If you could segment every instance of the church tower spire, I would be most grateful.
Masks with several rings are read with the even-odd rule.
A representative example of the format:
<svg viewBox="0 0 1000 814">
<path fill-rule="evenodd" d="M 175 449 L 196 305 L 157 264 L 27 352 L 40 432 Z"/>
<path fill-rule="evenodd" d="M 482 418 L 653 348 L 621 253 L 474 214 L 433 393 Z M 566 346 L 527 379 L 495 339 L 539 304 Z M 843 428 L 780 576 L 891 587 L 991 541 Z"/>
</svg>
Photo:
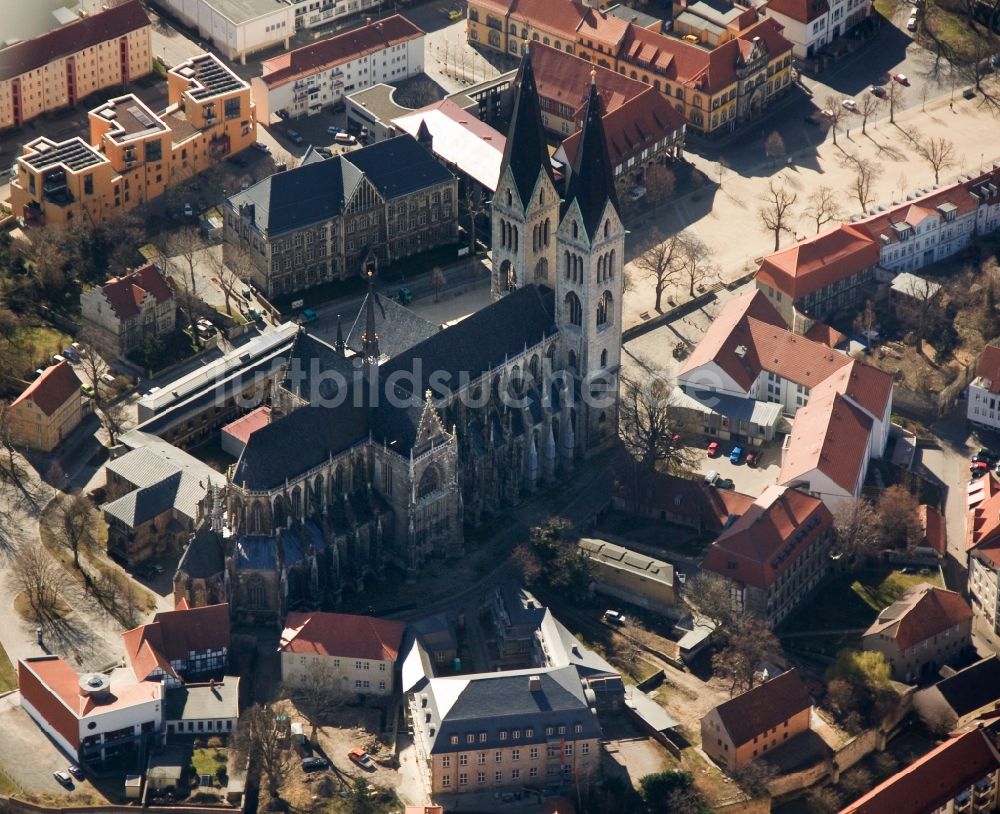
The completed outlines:
<svg viewBox="0 0 1000 814">
<path fill-rule="evenodd" d="M 570 170 L 564 207 L 564 214 L 576 201 L 589 237 L 593 240 L 596 228 L 600 222 L 607 204 L 611 204 L 616 212 L 620 211 L 611 163 L 606 146 L 606 140 L 603 126 L 600 97 L 597 90 L 596 69 L 592 69 L 589 97 L 580 140 Z"/>
<path fill-rule="evenodd" d="M 517 287 L 533 282 L 547 283 L 554 272 L 555 252 L 554 232 L 558 221 L 558 203 L 548 146 L 543 128 L 537 88 L 527 43 L 514 84 L 512 113 L 497 184 L 491 207 L 492 227 L 492 257 L 493 273 L 491 293 L 494 301 Z"/>
<path fill-rule="evenodd" d="M 378 364 L 380 354 L 379 345 L 379 338 L 375 328 L 374 271 L 370 268 L 367 272 L 368 280 L 368 293 L 366 299 L 366 318 L 365 329 L 362 335 L 362 357 L 366 373 L 371 373 Z"/>
<path fill-rule="evenodd" d="M 565 457 L 588 453 L 613 437 L 616 431 L 621 346 L 624 251 L 625 230 L 620 215 L 617 194 L 602 121 L 596 69 L 594 70 L 581 134 L 572 163 L 557 234 L 557 255 L 563 263 L 555 277 L 556 319 L 559 328 L 561 361 L 581 383 L 574 391 L 587 394 L 584 400 L 569 408 L 562 434 Z"/>
</svg>

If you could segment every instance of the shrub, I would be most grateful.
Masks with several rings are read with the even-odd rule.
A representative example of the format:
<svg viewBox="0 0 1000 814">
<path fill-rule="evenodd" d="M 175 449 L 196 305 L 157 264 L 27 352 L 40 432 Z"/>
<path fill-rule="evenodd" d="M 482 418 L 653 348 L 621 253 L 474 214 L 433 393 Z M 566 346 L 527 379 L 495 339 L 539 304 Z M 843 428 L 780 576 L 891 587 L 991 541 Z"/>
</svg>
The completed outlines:
<svg viewBox="0 0 1000 814">
<path fill-rule="evenodd" d="M 213 736 L 207 739 L 207 746 L 210 748 L 220 748 L 224 746 L 224 743 L 221 737 L 217 736 Z"/>
</svg>

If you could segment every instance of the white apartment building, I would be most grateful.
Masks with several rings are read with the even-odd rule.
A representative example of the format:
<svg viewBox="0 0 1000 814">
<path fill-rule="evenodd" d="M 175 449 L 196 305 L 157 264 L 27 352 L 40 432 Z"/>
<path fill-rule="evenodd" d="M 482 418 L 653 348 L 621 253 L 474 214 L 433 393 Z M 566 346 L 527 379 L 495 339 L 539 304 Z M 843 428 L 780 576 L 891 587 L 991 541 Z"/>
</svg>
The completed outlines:
<svg viewBox="0 0 1000 814">
<path fill-rule="evenodd" d="M 1000 429 L 1000 347 L 990 345 L 985 348 L 977 366 L 976 377 L 969 383 L 967 403 L 967 420 L 977 425 L 993 429 Z"/>
<path fill-rule="evenodd" d="M 399 82 L 422 72 L 424 61 L 424 32 L 404 17 L 395 15 L 379 21 L 370 21 L 365 26 L 312 44 L 264 61 L 262 65 L 262 75 L 251 80 L 252 95 L 257 107 L 258 120 L 268 124 L 273 118 L 292 119 L 317 113 L 323 108 L 342 103 L 346 94 L 382 83 Z"/>
<path fill-rule="evenodd" d="M 871 12 L 871 0 L 768 0 L 757 8 L 764 17 L 772 17 L 784 27 L 783 34 L 793 45 L 793 55 L 801 59 L 814 57 L 822 47 L 844 35 L 869 16 Z"/>
<path fill-rule="evenodd" d="M 292 0 L 295 13 L 295 22 L 296 28 L 312 28 L 340 20 L 350 16 L 376 10 L 380 7 L 380 0 Z"/>
<path fill-rule="evenodd" d="M 292 5 L 274 0 L 154 0 L 157 4 L 187 25 L 197 30 L 200 36 L 208 40 L 231 60 L 239 59 L 244 65 L 247 55 L 280 45 L 287 50 L 296 28 L 296 10 Z"/>
</svg>

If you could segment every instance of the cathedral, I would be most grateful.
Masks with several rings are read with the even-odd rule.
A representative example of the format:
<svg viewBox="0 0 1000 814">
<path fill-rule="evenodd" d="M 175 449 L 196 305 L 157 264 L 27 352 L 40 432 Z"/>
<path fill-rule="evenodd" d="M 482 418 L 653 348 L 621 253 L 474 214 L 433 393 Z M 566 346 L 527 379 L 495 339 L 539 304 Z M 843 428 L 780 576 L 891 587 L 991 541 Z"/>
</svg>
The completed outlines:
<svg viewBox="0 0 1000 814">
<path fill-rule="evenodd" d="M 376 585 L 391 564 L 414 580 L 428 556 L 461 557 L 465 529 L 547 484 L 571 477 L 576 463 L 612 439 L 617 428 L 625 231 L 620 217 L 594 79 L 583 124 L 582 140 L 560 196 L 545 140 L 531 63 L 525 54 L 516 80 L 513 111 L 492 212 L 492 305 L 441 331 L 373 290 L 374 264 L 366 269 L 370 290 L 354 326 L 331 345 L 301 331 L 270 397 L 271 421 L 251 435 L 224 488 L 211 493 L 206 513 L 224 556 L 224 574 L 217 584 L 240 621 L 280 621 L 288 610 L 333 609 Z M 176 585 L 179 595 L 187 591 L 183 560 Z"/>
</svg>

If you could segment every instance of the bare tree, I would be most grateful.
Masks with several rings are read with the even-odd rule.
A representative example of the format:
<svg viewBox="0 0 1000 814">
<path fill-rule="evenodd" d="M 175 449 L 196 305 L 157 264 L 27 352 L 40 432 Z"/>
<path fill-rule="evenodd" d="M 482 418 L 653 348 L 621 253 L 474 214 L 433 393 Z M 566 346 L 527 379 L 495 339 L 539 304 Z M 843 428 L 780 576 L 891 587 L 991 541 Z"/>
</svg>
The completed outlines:
<svg viewBox="0 0 1000 814">
<path fill-rule="evenodd" d="M 780 237 L 783 232 L 792 233 L 790 223 L 793 213 L 793 208 L 797 201 L 797 193 L 792 193 L 782 184 L 776 185 L 774 178 L 769 182 L 768 193 L 761 198 L 763 205 L 758 209 L 758 213 L 766 229 L 774 234 L 774 251 L 778 250 L 780 246 Z"/>
<path fill-rule="evenodd" d="M 875 182 L 880 176 L 882 172 L 882 166 L 869 159 L 853 156 L 846 156 L 843 162 L 844 166 L 854 170 L 854 175 L 851 185 L 851 189 L 862 210 L 866 211 L 874 200 L 873 187 Z"/>
<path fill-rule="evenodd" d="M 767 138 L 765 142 L 765 154 L 769 159 L 779 158 L 785 155 L 786 149 L 783 139 L 778 131 L 772 131 Z"/>
<path fill-rule="evenodd" d="M 185 227 L 167 236 L 166 240 L 160 250 L 170 260 L 170 266 L 178 271 L 178 276 L 188 278 L 185 287 L 190 296 L 197 297 L 198 284 L 196 270 L 198 253 L 208 246 L 194 227 Z"/>
<path fill-rule="evenodd" d="M 712 657 L 713 671 L 730 682 L 730 695 L 733 696 L 751 690 L 757 683 L 757 677 L 760 666 L 775 662 L 781 654 L 781 647 L 771 630 L 764 621 L 752 614 L 745 613 L 736 620 L 725 646 Z"/>
<path fill-rule="evenodd" d="M 894 123 L 894 116 L 897 108 L 902 105 L 905 95 L 905 91 L 902 85 L 892 80 L 887 86 L 886 99 L 889 109 L 890 119 L 890 123 Z"/>
<path fill-rule="evenodd" d="M 672 170 L 661 162 L 655 162 L 645 169 L 644 184 L 647 190 L 646 195 L 647 199 L 652 205 L 657 206 L 665 202 L 673 195 L 676 184 L 676 179 Z"/>
<path fill-rule="evenodd" d="M 16 589 L 23 593 L 36 620 L 40 622 L 55 618 L 59 604 L 59 596 L 57 587 L 63 577 L 62 571 L 40 544 L 29 542 L 18 547 L 12 566 L 13 585 Z"/>
<path fill-rule="evenodd" d="M 204 253 L 205 261 L 211 276 L 218 282 L 223 294 L 226 314 L 232 316 L 231 302 L 236 288 L 241 282 L 236 270 L 225 263 L 222 251 L 217 254 L 213 249 Z"/>
<path fill-rule="evenodd" d="M 116 399 L 118 395 L 102 379 L 111 369 L 102 356 L 102 348 L 98 343 L 96 335 L 88 328 L 79 334 L 79 341 L 82 347 L 80 366 L 86 378 L 89 378 L 94 391 L 93 399 L 94 405 L 109 436 L 110 445 L 114 446 L 120 433 L 130 414 L 128 405 L 124 402 Z"/>
<path fill-rule="evenodd" d="M 641 277 L 651 280 L 654 286 L 655 302 L 654 308 L 658 312 L 662 311 L 662 295 L 669 286 L 677 282 L 681 272 L 680 264 L 683 251 L 680 235 L 675 234 L 668 237 L 654 227 L 647 248 L 633 260 L 633 265 Z"/>
<path fill-rule="evenodd" d="M 837 145 L 837 129 L 840 123 L 847 114 L 847 110 L 842 107 L 840 99 L 836 96 L 832 95 L 828 95 L 824 101 L 826 107 L 825 114 L 831 125 L 833 144 Z"/>
<path fill-rule="evenodd" d="M 833 514 L 834 526 L 838 550 L 853 564 L 861 564 L 879 550 L 881 543 L 881 537 L 878 530 L 878 518 L 875 509 L 867 499 L 855 498 L 839 505 Z"/>
<path fill-rule="evenodd" d="M 721 188 L 723 184 L 723 180 L 725 172 L 729 167 L 728 161 L 723 157 L 719 157 L 717 164 L 717 169 L 719 181 L 719 187 Z"/>
<path fill-rule="evenodd" d="M 822 226 L 829 222 L 843 218 L 843 211 L 837 201 L 837 193 L 829 186 L 820 186 L 813 191 L 807 199 L 808 205 L 803 214 L 816 223 L 816 233 L 819 234 Z"/>
<path fill-rule="evenodd" d="M 62 498 L 55 514 L 55 522 L 51 527 L 55 541 L 72 552 L 75 568 L 80 569 L 80 552 L 93 546 L 96 538 L 94 507 L 92 501 L 81 493 Z"/>
<path fill-rule="evenodd" d="M 292 680 L 285 683 L 285 690 L 300 712 L 308 718 L 312 728 L 310 739 L 315 743 L 317 730 L 324 725 L 329 723 L 337 710 L 351 700 L 353 696 L 345 687 L 345 679 L 328 665 L 314 660 Z"/>
<path fill-rule="evenodd" d="M 690 468 L 692 461 L 692 451 L 675 440 L 679 420 L 672 396 L 673 383 L 665 372 L 640 359 L 641 375 L 623 375 L 619 408 L 619 432 L 624 445 L 637 469 L 646 473 L 654 470 L 683 471 Z"/>
<path fill-rule="evenodd" d="M 716 624 L 717 629 L 725 633 L 731 626 L 737 615 L 733 603 L 732 594 L 729 581 L 714 572 L 702 569 L 684 585 L 684 597 L 688 605 L 699 612 L 703 616 Z"/>
<path fill-rule="evenodd" d="M 940 183 L 940 173 L 944 170 L 955 166 L 955 147 L 952 141 L 943 137 L 931 137 L 925 141 L 919 144 L 917 148 L 918 154 L 929 164 L 933 171 L 936 185 Z"/>
<path fill-rule="evenodd" d="M 862 135 L 866 134 L 866 128 L 868 120 L 878 112 L 884 104 L 882 99 L 869 92 L 861 95 L 857 113 L 862 121 Z"/>
<path fill-rule="evenodd" d="M 893 485 L 884 490 L 879 497 L 876 509 L 878 517 L 878 525 L 883 544 L 888 547 L 911 549 L 921 541 L 923 532 L 919 516 L 919 503 L 911 492 L 901 485 Z"/>
<path fill-rule="evenodd" d="M 695 288 L 716 273 L 716 268 L 712 260 L 715 252 L 693 232 L 686 230 L 679 234 L 679 249 L 678 262 L 681 278 L 688 282 L 688 293 L 692 298 L 695 294 Z"/>
<path fill-rule="evenodd" d="M 281 788 L 287 777 L 291 768 L 291 757 L 286 745 L 286 735 L 279 726 L 278 715 L 273 706 L 256 704 L 242 713 L 230 743 L 242 764 L 252 757 L 258 761 L 261 773 L 266 782 L 268 790 L 272 798 L 279 799 Z"/>
</svg>

